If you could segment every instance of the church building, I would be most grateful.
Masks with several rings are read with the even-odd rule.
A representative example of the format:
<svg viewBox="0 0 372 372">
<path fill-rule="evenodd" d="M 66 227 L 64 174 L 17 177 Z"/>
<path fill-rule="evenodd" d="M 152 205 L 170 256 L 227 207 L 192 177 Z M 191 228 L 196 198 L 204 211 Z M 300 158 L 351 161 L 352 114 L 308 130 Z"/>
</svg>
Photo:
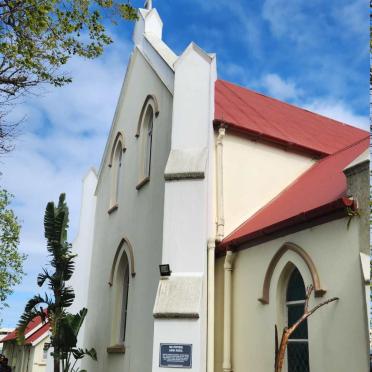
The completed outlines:
<svg viewBox="0 0 372 372">
<path fill-rule="evenodd" d="M 284 372 L 367 372 L 369 368 L 369 136 L 367 132 L 263 95 L 218 78 L 216 56 L 192 43 L 178 56 L 162 40 L 162 20 L 149 0 L 144 9 L 140 9 L 133 35 L 133 48 L 100 167 L 97 173 L 90 171 L 84 180 L 80 232 L 73 246 L 79 255 L 73 286 L 77 294 L 77 309 L 86 306 L 88 314 L 80 335 L 80 346 L 97 349 L 98 361 L 84 359 L 80 367 L 90 372 L 170 372 L 185 369 L 194 372 L 274 372 L 276 328 L 279 340 L 284 328 L 298 320 L 307 305 L 312 308 L 334 297 L 338 298 L 313 313 L 290 338 L 284 360 Z M 306 290 L 310 285 L 314 289 L 307 302 Z"/>
</svg>

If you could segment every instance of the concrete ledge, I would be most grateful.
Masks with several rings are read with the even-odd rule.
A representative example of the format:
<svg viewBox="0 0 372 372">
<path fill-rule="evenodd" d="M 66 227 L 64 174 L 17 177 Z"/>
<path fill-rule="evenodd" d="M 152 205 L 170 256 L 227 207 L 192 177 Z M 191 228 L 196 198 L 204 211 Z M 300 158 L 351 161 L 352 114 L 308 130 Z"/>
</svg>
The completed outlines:
<svg viewBox="0 0 372 372">
<path fill-rule="evenodd" d="M 117 344 L 119 345 L 115 345 L 107 347 L 107 353 L 112 354 L 124 354 L 125 352 L 125 346 L 122 344 Z"/>
<path fill-rule="evenodd" d="M 167 279 L 160 280 L 159 284 L 153 312 L 154 319 L 199 319 L 201 308 L 202 286 L 202 275 L 173 275 Z"/>
<path fill-rule="evenodd" d="M 207 160 L 207 149 L 204 148 L 200 149 L 172 150 L 169 156 L 166 167 L 164 176 L 165 180 L 170 181 L 174 181 L 188 179 L 204 179 Z"/>
<path fill-rule="evenodd" d="M 111 206 L 107 212 L 109 214 L 111 214 L 118 209 L 118 204 L 113 205 L 112 208 Z"/>
<path fill-rule="evenodd" d="M 155 319 L 199 319 L 199 314 L 197 313 L 174 313 L 168 312 L 170 313 L 154 313 L 153 315 Z"/>
<path fill-rule="evenodd" d="M 150 181 L 150 177 L 146 177 L 138 183 L 136 187 L 137 190 L 139 190 Z"/>
</svg>

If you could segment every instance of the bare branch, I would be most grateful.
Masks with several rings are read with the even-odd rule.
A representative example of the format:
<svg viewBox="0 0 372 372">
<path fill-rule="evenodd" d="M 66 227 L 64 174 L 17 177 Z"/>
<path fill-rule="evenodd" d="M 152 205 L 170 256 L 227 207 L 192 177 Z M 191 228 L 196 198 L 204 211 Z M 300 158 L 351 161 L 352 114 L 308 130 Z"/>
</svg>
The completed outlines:
<svg viewBox="0 0 372 372">
<path fill-rule="evenodd" d="M 288 341 L 290 337 L 301 324 L 309 317 L 319 309 L 324 306 L 332 302 L 339 300 L 339 297 L 334 297 L 323 302 L 319 304 L 310 310 L 308 309 L 310 297 L 313 291 L 313 287 L 311 284 L 306 291 L 306 297 L 305 301 L 304 312 L 302 316 L 289 328 L 285 327 L 283 332 L 279 349 L 279 352 L 276 351 L 275 360 L 275 372 L 281 372 L 283 367 L 284 361 L 285 352 L 287 347 Z"/>
</svg>

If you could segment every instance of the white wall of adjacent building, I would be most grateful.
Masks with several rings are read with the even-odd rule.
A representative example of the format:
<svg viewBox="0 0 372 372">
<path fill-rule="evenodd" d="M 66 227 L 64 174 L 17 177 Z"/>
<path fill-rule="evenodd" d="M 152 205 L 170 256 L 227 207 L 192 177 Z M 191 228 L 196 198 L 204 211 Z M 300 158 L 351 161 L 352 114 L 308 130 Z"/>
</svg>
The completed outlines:
<svg viewBox="0 0 372 372">
<path fill-rule="evenodd" d="M 4 353 L 8 359 L 8 363 L 12 368 L 13 371 L 18 372 L 47 372 L 47 360 L 46 355 L 44 352 L 44 347 L 45 343 L 50 343 L 50 338 L 48 332 L 37 340 L 30 345 L 17 345 L 15 341 L 13 342 L 7 342 L 4 346 Z"/>
</svg>

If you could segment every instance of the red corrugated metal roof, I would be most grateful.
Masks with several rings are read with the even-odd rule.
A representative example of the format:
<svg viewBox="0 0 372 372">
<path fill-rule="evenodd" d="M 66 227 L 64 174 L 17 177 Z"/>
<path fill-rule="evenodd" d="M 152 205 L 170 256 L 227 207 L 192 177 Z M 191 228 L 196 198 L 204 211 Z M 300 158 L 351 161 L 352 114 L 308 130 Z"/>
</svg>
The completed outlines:
<svg viewBox="0 0 372 372">
<path fill-rule="evenodd" d="M 217 80 L 215 86 L 215 120 L 224 122 L 232 128 L 258 136 L 268 140 L 299 148 L 306 151 L 318 153 L 320 155 L 328 155 L 336 152 L 366 136 L 366 132 L 362 130 L 277 100 L 222 80 Z"/>
<path fill-rule="evenodd" d="M 42 336 L 48 333 L 49 329 L 50 329 L 50 325 L 49 323 L 45 323 L 45 324 L 30 336 L 25 340 L 25 344 L 31 344 Z"/>
<path fill-rule="evenodd" d="M 25 335 L 29 334 L 31 332 L 41 325 L 42 321 L 40 316 L 37 316 L 28 324 L 25 331 Z M 11 341 L 16 339 L 17 337 L 17 330 L 14 330 L 5 337 L 1 342 Z"/>
<path fill-rule="evenodd" d="M 369 147 L 369 136 L 365 138 L 366 132 L 363 139 L 357 142 L 336 153 L 321 160 L 314 165 L 269 203 L 261 209 L 222 241 L 221 247 L 233 244 L 237 244 L 248 241 L 250 237 L 254 237 L 258 232 L 299 215 L 302 215 L 321 207 L 337 201 L 346 196 L 346 178 L 342 170 Z"/>
</svg>

